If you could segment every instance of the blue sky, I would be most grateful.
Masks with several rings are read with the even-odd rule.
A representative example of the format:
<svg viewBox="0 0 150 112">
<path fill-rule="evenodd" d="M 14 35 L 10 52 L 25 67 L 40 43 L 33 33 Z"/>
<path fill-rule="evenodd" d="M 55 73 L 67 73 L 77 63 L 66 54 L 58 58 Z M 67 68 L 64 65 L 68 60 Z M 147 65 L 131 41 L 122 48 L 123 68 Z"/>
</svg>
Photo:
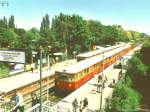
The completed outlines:
<svg viewBox="0 0 150 112">
<path fill-rule="evenodd" d="M 43 16 L 47 13 L 49 14 L 51 20 L 55 15 L 57 15 L 61 12 L 65 14 L 77 14 L 81 16 L 85 19 L 92 19 L 100 21 L 104 24 L 108 25 L 117 24 L 122 25 L 124 29 L 134 30 L 147 33 L 150 34 L 150 0 L 6 0 L 9 2 L 9 6 L 7 8 L 6 6 L 2 7 L 0 5 L 0 18 L 3 18 L 3 16 L 9 17 L 12 13 L 15 17 L 15 21 L 17 25 L 17 27 L 25 28 L 26 29 L 30 29 L 31 27 L 35 27 L 39 28 Z"/>
</svg>

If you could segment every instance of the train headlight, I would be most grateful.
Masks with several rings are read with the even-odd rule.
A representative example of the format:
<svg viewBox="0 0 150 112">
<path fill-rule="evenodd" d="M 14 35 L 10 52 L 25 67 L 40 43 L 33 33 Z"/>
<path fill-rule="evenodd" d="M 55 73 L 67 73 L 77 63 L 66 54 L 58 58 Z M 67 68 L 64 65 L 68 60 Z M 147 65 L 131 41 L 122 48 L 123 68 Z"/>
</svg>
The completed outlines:
<svg viewBox="0 0 150 112">
<path fill-rule="evenodd" d="M 71 84 L 69 84 L 69 87 L 71 87 Z"/>
</svg>

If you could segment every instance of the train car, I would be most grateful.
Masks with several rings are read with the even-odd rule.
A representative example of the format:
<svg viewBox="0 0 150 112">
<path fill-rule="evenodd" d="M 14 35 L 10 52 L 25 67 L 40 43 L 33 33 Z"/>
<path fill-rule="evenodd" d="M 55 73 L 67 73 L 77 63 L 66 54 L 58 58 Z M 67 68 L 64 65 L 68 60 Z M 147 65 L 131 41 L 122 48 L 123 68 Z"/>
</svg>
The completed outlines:
<svg viewBox="0 0 150 112">
<path fill-rule="evenodd" d="M 79 61 L 80 61 L 91 57 L 99 55 L 105 52 L 107 52 L 114 49 L 121 47 L 125 45 L 126 44 L 123 43 L 113 46 L 102 49 L 97 50 L 84 53 L 80 54 L 76 56 L 78 62 Z"/>
<path fill-rule="evenodd" d="M 79 62 L 75 64 L 64 69 L 59 70 L 55 71 L 56 78 L 55 83 L 56 87 L 56 91 L 59 95 L 61 93 L 66 94 L 67 94 L 75 90 L 85 83 L 90 79 L 96 74 L 100 73 L 102 70 L 106 68 L 112 64 L 120 58 L 127 53 L 132 49 L 131 45 L 127 44 L 127 45 L 120 47 L 116 49 L 114 49 L 108 52 L 104 53 L 104 55 L 99 56 L 95 56 Z"/>
</svg>

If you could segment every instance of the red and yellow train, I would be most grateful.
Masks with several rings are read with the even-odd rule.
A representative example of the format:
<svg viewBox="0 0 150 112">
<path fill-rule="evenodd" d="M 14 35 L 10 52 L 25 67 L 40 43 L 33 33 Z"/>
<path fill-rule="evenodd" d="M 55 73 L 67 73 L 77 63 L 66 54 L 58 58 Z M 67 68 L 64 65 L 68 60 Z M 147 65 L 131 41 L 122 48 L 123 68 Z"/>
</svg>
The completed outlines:
<svg viewBox="0 0 150 112">
<path fill-rule="evenodd" d="M 123 46 L 115 49 L 111 50 L 110 51 L 103 54 L 86 59 L 64 69 L 60 70 L 58 70 L 55 72 L 56 76 L 56 91 L 57 93 L 66 94 L 71 92 L 75 90 L 92 78 L 94 75 L 99 73 L 104 69 L 111 65 L 115 62 L 120 58 L 126 54 L 131 50 L 132 50 L 132 46 L 129 44 L 127 44 Z"/>
<path fill-rule="evenodd" d="M 97 50 L 91 51 L 84 53 L 80 54 L 76 56 L 77 60 L 77 61 L 81 61 L 85 59 L 90 58 L 94 56 L 97 56 L 103 54 L 105 51 L 105 53 L 114 49 L 125 46 L 125 43 L 122 43 L 109 47 Z"/>
</svg>

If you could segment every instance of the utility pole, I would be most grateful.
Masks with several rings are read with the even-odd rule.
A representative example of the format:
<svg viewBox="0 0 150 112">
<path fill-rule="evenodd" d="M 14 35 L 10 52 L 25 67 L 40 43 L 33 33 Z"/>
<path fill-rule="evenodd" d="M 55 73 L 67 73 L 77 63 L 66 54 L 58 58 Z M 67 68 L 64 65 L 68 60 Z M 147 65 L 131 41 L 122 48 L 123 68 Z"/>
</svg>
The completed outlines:
<svg viewBox="0 0 150 112">
<path fill-rule="evenodd" d="M 104 85 L 103 76 L 104 75 L 103 70 L 104 72 L 104 55 L 105 49 L 103 52 L 103 57 L 102 70 L 102 77 L 101 84 L 101 88 L 100 101 L 100 112 L 102 111 L 102 96 L 103 98 L 102 94 L 103 96 L 103 91 L 104 87 L 103 89 Z"/>
<path fill-rule="evenodd" d="M 48 78 L 49 72 L 49 67 L 50 69 L 49 62 L 49 53 L 48 56 L 48 60 L 47 58 L 48 64 L 47 62 L 48 66 L 46 67 L 48 67 L 47 80 L 47 101 L 49 97 L 49 91 L 48 93 L 49 87 L 49 83 L 48 85 L 49 76 Z"/>
<path fill-rule="evenodd" d="M 49 82 L 48 84 L 49 78 L 49 73 L 50 65 L 49 60 L 50 62 L 49 56 L 50 54 L 48 52 L 47 62 L 48 60 L 47 65 L 48 63 L 47 68 L 48 66 L 47 73 L 48 71 L 47 76 L 47 101 L 49 97 Z M 48 51 L 51 50 L 52 46 L 49 45 L 48 47 Z"/>
<path fill-rule="evenodd" d="M 40 45 L 40 112 L 42 112 L 42 47 Z"/>
</svg>

